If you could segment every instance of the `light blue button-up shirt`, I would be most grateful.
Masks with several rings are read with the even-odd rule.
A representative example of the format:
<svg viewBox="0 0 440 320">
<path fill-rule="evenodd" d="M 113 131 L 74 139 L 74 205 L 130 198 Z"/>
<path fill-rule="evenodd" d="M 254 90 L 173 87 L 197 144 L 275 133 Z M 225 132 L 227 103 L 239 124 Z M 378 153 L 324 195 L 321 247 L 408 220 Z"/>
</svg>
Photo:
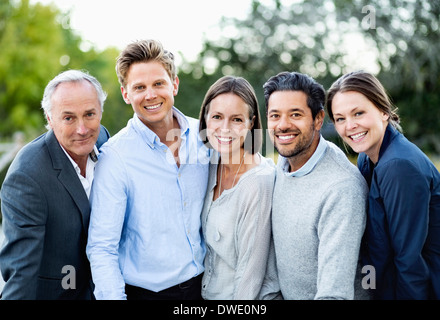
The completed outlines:
<svg viewBox="0 0 440 320">
<path fill-rule="evenodd" d="M 182 137 L 179 151 L 180 167 L 177 166 L 172 155 L 173 145 L 169 148 L 161 142 L 157 135 L 141 122 L 136 115 L 128 121 L 128 125 L 101 147 L 90 200 L 92 208 L 87 249 L 87 254 L 91 263 L 92 274 L 95 285 L 95 295 L 97 299 L 125 299 L 125 283 L 157 292 L 185 281 L 204 272 L 203 262 L 206 250 L 201 233 L 201 221 L 200 217 L 207 186 L 210 150 L 205 147 L 198 134 L 198 120 L 184 116 L 181 112 L 173 107 L 173 112 L 182 130 L 174 132 Z M 170 133 L 172 140 L 174 133 Z"/>
</svg>

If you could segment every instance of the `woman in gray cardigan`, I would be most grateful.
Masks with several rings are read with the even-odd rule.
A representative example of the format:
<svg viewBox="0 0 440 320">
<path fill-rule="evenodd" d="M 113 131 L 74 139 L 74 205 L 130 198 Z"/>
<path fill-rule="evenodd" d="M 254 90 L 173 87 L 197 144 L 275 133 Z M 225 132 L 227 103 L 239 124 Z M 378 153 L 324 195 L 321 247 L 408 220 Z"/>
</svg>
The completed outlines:
<svg viewBox="0 0 440 320">
<path fill-rule="evenodd" d="M 209 89 L 203 102 L 200 115 L 200 135 L 207 145 L 215 150 L 211 165 L 207 192 L 202 215 L 202 227 L 207 249 L 205 260 L 205 270 L 202 282 L 202 298 L 211 300 L 224 299 L 238 299 L 243 300 L 256 299 L 262 286 L 267 264 L 271 234 L 271 224 L 270 219 L 275 170 L 273 161 L 262 156 L 258 151 L 261 146 L 262 134 L 258 103 L 252 86 L 243 78 L 227 76 L 219 79 Z"/>
</svg>

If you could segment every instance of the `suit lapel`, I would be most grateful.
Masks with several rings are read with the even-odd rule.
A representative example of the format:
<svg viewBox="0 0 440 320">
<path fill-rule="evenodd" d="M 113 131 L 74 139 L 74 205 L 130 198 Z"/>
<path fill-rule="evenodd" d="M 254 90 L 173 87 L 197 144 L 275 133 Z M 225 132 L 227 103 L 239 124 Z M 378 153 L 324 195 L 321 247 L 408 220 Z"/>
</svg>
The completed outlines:
<svg viewBox="0 0 440 320">
<path fill-rule="evenodd" d="M 74 168 L 59 144 L 52 130 L 47 132 L 46 138 L 46 142 L 52 161 L 54 170 L 59 170 L 58 179 L 64 186 L 74 201 L 81 214 L 82 218 L 83 228 L 87 234 L 90 215 L 90 206 L 89 201 L 82 185 Z"/>
</svg>

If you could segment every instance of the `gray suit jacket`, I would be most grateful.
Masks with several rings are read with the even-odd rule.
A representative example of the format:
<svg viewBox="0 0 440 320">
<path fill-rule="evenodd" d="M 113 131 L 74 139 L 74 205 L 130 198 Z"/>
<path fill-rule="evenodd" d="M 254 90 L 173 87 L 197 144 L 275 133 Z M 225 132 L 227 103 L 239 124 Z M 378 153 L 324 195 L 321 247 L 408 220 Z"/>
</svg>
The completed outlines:
<svg viewBox="0 0 440 320">
<path fill-rule="evenodd" d="M 48 131 L 21 149 L 10 166 L 1 190 L 1 205 L 5 241 L 0 253 L 0 267 L 5 283 L 1 299 L 42 299 L 46 300 L 57 299 L 93 299 L 93 287 L 89 262 L 85 253 L 90 213 L 89 201 L 75 170 L 59 144 L 53 132 Z M 98 147 L 109 138 L 108 131 L 101 125 Z"/>
</svg>

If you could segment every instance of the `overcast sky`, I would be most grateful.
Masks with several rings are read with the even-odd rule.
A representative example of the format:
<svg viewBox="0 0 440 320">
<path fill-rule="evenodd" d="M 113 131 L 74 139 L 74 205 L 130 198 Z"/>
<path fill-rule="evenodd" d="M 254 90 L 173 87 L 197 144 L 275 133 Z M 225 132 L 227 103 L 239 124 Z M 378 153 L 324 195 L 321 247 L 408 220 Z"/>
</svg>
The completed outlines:
<svg viewBox="0 0 440 320">
<path fill-rule="evenodd" d="M 181 52 L 188 59 L 192 61 L 201 50 L 203 36 L 215 37 L 215 31 L 222 16 L 230 17 L 245 18 L 250 8 L 251 0 L 223 0 L 219 1 L 205 0 L 162 0 L 156 1 L 144 0 L 31 0 L 31 4 L 38 2 L 45 4 L 53 3 L 63 11 L 71 10 L 71 28 L 84 39 L 91 42 L 99 49 L 103 49 L 109 46 L 115 46 L 121 49 L 134 40 L 151 38 L 159 40 L 163 43 L 164 47 L 175 53 Z"/>
</svg>

